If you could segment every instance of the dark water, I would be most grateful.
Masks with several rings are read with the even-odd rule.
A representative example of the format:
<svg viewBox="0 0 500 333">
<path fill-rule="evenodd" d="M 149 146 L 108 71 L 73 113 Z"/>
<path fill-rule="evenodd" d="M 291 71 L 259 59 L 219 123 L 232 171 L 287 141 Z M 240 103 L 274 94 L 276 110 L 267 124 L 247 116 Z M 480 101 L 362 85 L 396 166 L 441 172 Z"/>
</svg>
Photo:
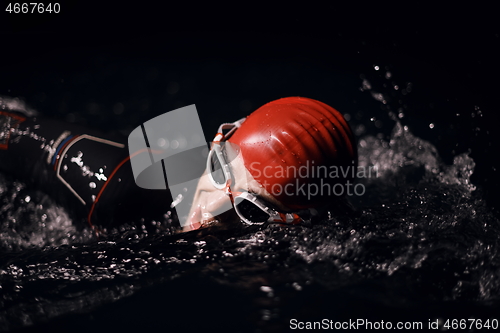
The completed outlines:
<svg viewBox="0 0 500 333">
<path fill-rule="evenodd" d="M 131 61 L 103 53 L 83 59 L 90 69 L 69 70 L 64 63 L 51 72 L 40 70 L 32 74 L 33 87 L 26 87 L 26 99 L 47 114 L 102 129 L 127 131 L 153 116 L 186 104 L 196 103 L 208 138 L 219 122 L 235 120 L 268 100 L 289 95 L 302 95 L 323 100 L 342 110 L 356 133 L 361 165 L 377 167 L 378 177 L 361 180 L 367 193 L 350 199 L 359 212 L 359 217 L 338 217 L 333 211 L 330 218 L 313 225 L 286 227 L 275 225 L 208 230 L 178 235 L 171 231 L 168 217 L 163 221 L 155 221 L 156 231 L 147 233 L 141 228 L 122 229 L 107 239 L 96 241 L 92 233 L 73 222 L 65 211 L 46 195 L 4 175 L 0 176 L 0 330 L 67 332 L 110 331 L 185 331 L 208 329 L 237 332 L 288 331 L 291 318 L 303 321 L 365 319 L 373 321 L 420 321 L 427 327 L 428 321 L 471 318 L 500 319 L 500 223 L 492 203 L 489 176 L 496 168 L 481 157 L 493 140 L 480 124 L 484 123 L 481 107 L 465 106 L 467 113 L 446 111 L 446 121 L 432 114 L 440 112 L 438 101 L 431 111 L 418 109 L 429 100 L 441 101 L 421 95 L 425 88 L 401 77 L 406 69 L 381 65 L 360 67 L 353 72 L 332 69 L 326 65 L 295 60 L 246 64 L 225 63 L 208 59 L 200 63 L 168 63 Z M 244 93 L 231 93 L 235 81 Z M 484 147 L 477 155 L 475 147 Z M 274 85 L 282 87 L 273 92 Z"/>
</svg>

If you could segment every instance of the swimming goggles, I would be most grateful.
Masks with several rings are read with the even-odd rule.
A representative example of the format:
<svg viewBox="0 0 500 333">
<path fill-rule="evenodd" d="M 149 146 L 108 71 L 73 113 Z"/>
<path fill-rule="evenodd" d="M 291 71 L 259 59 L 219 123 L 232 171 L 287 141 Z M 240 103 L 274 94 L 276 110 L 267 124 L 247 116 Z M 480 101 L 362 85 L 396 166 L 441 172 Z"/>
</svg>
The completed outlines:
<svg viewBox="0 0 500 333">
<path fill-rule="evenodd" d="M 232 191 L 231 186 L 234 182 L 234 178 L 228 160 L 226 145 L 226 140 L 239 128 L 246 118 L 243 118 L 233 123 L 225 123 L 220 126 L 216 135 L 213 141 L 211 149 L 208 155 L 206 168 L 208 176 L 213 186 L 224 191 L 228 195 L 237 214 L 243 222 L 250 225 L 257 224 L 262 224 L 268 222 L 273 222 L 291 224 L 297 224 L 305 221 L 296 213 L 282 213 L 275 209 L 272 205 L 261 198 L 247 191 Z M 309 211 L 300 211 L 301 216 L 309 215 Z M 229 132 L 224 134 L 225 129 Z"/>
</svg>

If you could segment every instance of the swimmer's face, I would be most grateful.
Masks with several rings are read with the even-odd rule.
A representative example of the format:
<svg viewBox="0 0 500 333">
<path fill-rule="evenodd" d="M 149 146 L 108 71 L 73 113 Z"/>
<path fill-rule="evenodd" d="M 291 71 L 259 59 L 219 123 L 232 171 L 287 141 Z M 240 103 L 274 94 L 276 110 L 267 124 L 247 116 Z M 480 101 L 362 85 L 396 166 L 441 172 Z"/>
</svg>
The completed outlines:
<svg viewBox="0 0 500 333">
<path fill-rule="evenodd" d="M 226 193 L 224 189 L 218 189 L 213 185 L 205 170 L 198 183 L 193 202 L 189 215 L 187 225 L 183 227 L 183 231 L 189 231 L 212 225 L 216 223 L 229 223 L 234 222 L 238 223 L 240 220 L 233 207 L 229 197 Z M 259 184 L 251 175 L 245 167 L 241 154 L 239 154 L 231 160 L 229 164 L 232 172 L 234 182 L 231 186 L 231 191 L 235 192 L 242 191 L 247 191 L 255 194 L 274 205 L 277 208 L 283 211 L 287 211 L 287 208 L 282 205 L 263 188 Z"/>
</svg>

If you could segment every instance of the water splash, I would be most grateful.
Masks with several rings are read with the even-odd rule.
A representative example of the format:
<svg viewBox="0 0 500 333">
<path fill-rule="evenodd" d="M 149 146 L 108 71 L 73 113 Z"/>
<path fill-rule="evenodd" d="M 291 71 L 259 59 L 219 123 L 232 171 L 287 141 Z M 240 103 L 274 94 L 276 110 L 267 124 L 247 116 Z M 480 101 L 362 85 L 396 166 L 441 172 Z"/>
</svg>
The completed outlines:
<svg viewBox="0 0 500 333">
<path fill-rule="evenodd" d="M 0 174 L 0 250 L 10 252 L 36 247 L 40 248 L 48 246 L 54 247 L 76 243 L 92 241 L 94 237 L 89 229 L 77 228 L 65 210 L 53 202 L 51 198 L 40 192 L 28 188 L 21 182 L 7 180 Z"/>
<path fill-rule="evenodd" d="M 398 174 L 410 173 L 416 175 L 418 170 L 423 171 L 421 177 L 416 180 L 424 179 L 427 181 L 436 180 L 442 183 L 450 185 L 453 184 L 462 185 L 464 189 L 471 193 L 477 188 L 471 183 L 470 178 L 474 171 L 475 163 L 468 153 L 463 153 L 454 157 L 453 164 L 448 166 L 443 163 L 439 155 L 435 146 L 429 142 L 413 135 L 407 126 L 404 126 L 397 120 L 391 135 L 389 141 L 373 136 L 366 136 L 360 139 L 359 144 L 359 165 L 366 168 L 373 166 L 378 172 L 378 176 L 384 181 L 391 181 L 391 177 L 397 177 Z"/>
<path fill-rule="evenodd" d="M 14 98 L 6 96 L 0 96 L 0 110 L 4 110 L 15 111 L 22 113 L 27 116 L 31 117 L 35 116 L 39 113 L 38 112 L 27 105 L 22 99 L 18 98 Z"/>
</svg>

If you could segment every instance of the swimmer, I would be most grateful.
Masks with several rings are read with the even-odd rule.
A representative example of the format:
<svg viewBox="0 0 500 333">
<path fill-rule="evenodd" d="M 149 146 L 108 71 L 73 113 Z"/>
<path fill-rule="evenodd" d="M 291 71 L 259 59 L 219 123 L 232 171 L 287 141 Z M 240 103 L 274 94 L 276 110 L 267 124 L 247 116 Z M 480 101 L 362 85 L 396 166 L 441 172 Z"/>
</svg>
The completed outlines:
<svg viewBox="0 0 500 333">
<path fill-rule="evenodd" d="M 122 224 L 128 223 L 132 224 L 143 219 L 162 221 L 168 209 L 168 203 L 171 198 L 169 191 L 148 190 L 138 187 L 135 183 L 130 163 L 129 153 L 125 143 L 127 137 L 107 134 L 77 125 L 41 117 L 19 100 L 0 96 L 0 171 L 41 190 L 53 198 L 69 212 L 73 220 L 78 221 L 77 225 L 88 225 L 98 233 L 105 233 L 106 229 L 118 227 Z"/>
<path fill-rule="evenodd" d="M 302 97 L 290 97 L 277 100 L 264 105 L 245 118 L 233 123 L 222 124 L 214 139 L 206 163 L 206 169 L 198 183 L 187 222 L 181 231 L 190 231 L 220 223 L 240 221 L 246 224 L 260 224 L 268 222 L 300 223 L 335 203 L 345 203 L 344 199 L 332 196 L 331 191 L 316 191 L 339 184 L 343 185 L 353 180 L 350 173 L 342 177 L 327 177 L 311 174 L 309 170 L 327 170 L 332 167 L 355 168 L 357 161 L 357 153 L 351 129 L 340 113 L 322 102 Z M 18 100 L 0 96 L 0 171 L 38 187 L 64 205 L 74 218 L 84 221 L 99 233 L 125 222 L 144 220 L 161 220 L 170 207 L 167 203 L 173 201 L 169 191 L 143 189 L 135 184 L 125 137 L 105 134 L 72 124 L 42 118 Z"/>
<path fill-rule="evenodd" d="M 221 125 L 215 137 L 208 157 L 206 169 L 198 184 L 189 216 L 189 223 L 184 227 L 185 231 L 193 230 L 220 221 L 240 220 L 248 224 L 269 222 L 298 223 L 319 213 L 322 208 L 337 206 L 336 209 L 351 209 L 344 196 L 336 197 L 332 193 L 335 186 L 344 186 L 353 180 L 354 174 L 357 164 L 357 150 L 351 129 L 341 114 L 333 108 L 321 102 L 312 99 L 300 97 L 289 97 L 270 102 L 261 107 L 249 116 L 234 123 Z M 332 174 L 331 169 L 348 171 L 344 174 Z"/>
</svg>

